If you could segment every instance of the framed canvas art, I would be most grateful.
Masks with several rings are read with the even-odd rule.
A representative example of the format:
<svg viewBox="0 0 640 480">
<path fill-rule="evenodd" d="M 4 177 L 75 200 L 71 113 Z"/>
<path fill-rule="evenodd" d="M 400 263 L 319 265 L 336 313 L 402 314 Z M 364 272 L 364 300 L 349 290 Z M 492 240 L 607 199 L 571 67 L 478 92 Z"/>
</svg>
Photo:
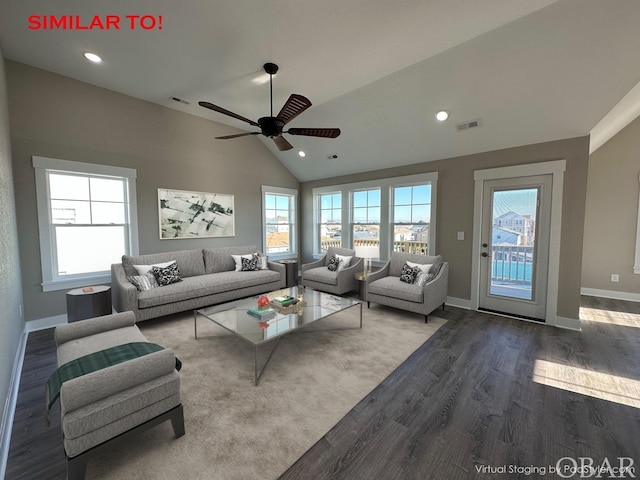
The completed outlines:
<svg viewBox="0 0 640 480">
<path fill-rule="evenodd" d="M 224 194 L 186 191 L 166 189 L 158 189 L 159 223 L 159 233 L 160 239 L 178 239 L 235 236 L 234 202 L 234 195 Z"/>
</svg>

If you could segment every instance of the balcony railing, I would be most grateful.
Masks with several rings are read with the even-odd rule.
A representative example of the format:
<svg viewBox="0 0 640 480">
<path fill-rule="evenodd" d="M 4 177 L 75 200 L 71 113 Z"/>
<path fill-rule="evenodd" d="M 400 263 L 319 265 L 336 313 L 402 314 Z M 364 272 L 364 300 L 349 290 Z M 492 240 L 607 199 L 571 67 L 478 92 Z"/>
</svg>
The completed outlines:
<svg viewBox="0 0 640 480">
<path fill-rule="evenodd" d="M 428 242 L 416 241 L 393 241 L 393 251 L 398 252 L 421 254 L 426 254 L 427 252 Z M 379 246 L 379 239 L 357 239 L 353 242 L 355 246 Z M 341 240 L 323 240 L 321 243 L 321 252 L 325 253 L 329 247 L 341 247 Z"/>
<path fill-rule="evenodd" d="M 505 284 L 530 286 L 532 283 L 533 261 L 533 246 L 511 245 L 492 245 L 492 251 L 491 276 L 492 284 Z"/>
</svg>

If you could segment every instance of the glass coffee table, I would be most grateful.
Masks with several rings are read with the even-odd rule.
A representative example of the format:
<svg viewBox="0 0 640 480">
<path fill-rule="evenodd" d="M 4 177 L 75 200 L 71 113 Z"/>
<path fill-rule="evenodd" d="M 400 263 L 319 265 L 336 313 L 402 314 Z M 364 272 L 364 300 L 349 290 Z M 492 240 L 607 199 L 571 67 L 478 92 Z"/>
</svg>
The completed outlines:
<svg viewBox="0 0 640 480">
<path fill-rule="evenodd" d="M 202 316 L 254 346 L 254 384 L 257 385 L 260 377 L 267 365 L 281 338 L 287 334 L 305 331 L 304 327 L 342 311 L 360 305 L 359 326 L 343 327 L 339 329 L 362 328 L 362 304 L 359 300 L 341 297 L 302 287 L 292 287 L 248 298 L 200 309 L 194 310 L 194 328 L 195 338 L 198 339 L 197 321 L 198 316 Z M 271 300 L 281 296 L 289 296 L 298 299 L 299 303 L 292 307 L 282 308 L 273 308 L 275 312 L 271 317 L 259 319 L 248 313 L 249 309 L 257 307 L 257 298 L 264 295 Z M 259 349 L 263 350 L 269 346 L 268 355 L 260 367 L 258 362 Z M 325 330 L 319 329 L 308 330 L 313 332 L 331 330 L 337 330 L 334 328 Z M 229 335 L 217 335 L 217 337 Z"/>
</svg>

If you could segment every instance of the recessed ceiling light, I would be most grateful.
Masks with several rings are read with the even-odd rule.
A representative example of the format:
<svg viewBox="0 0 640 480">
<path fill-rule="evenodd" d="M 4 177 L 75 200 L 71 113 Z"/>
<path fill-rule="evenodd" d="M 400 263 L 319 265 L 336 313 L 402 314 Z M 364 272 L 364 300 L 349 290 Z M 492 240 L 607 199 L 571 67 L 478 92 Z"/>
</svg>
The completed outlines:
<svg viewBox="0 0 640 480">
<path fill-rule="evenodd" d="M 440 110 L 435 115 L 437 120 L 442 122 L 448 119 L 449 115 L 449 112 L 445 110 Z"/>
<path fill-rule="evenodd" d="M 90 52 L 86 52 L 83 54 L 86 59 L 94 63 L 101 63 L 102 61 L 101 57 L 94 53 Z"/>
<path fill-rule="evenodd" d="M 301 151 L 298 152 L 298 155 L 301 157 L 305 157 L 306 155 L 306 153 L 305 152 L 301 150 Z"/>
</svg>

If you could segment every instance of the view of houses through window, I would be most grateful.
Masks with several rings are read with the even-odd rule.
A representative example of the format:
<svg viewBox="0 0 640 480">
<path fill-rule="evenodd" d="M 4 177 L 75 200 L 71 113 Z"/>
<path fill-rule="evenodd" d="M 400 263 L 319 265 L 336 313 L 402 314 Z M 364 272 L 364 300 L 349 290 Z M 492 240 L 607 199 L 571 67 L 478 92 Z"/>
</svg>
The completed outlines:
<svg viewBox="0 0 640 480">
<path fill-rule="evenodd" d="M 431 214 L 431 184 L 395 187 L 393 195 L 393 218 L 394 226 L 393 251 L 426 254 L 429 240 L 429 229 Z"/>
<path fill-rule="evenodd" d="M 492 193 L 492 233 L 491 276 L 490 293 L 494 295 L 505 295 L 528 300 L 532 300 L 532 294 L 535 246 L 536 214 L 539 192 L 537 188 L 527 188 L 512 190 L 497 190 Z"/>
<path fill-rule="evenodd" d="M 295 209 L 297 194 L 296 190 L 285 189 L 274 187 L 263 187 L 264 223 L 264 234 L 265 254 L 269 255 L 278 254 L 289 254 L 296 253 L 297 249 L 295 239 L 296 218 Z"/>
</svg>

